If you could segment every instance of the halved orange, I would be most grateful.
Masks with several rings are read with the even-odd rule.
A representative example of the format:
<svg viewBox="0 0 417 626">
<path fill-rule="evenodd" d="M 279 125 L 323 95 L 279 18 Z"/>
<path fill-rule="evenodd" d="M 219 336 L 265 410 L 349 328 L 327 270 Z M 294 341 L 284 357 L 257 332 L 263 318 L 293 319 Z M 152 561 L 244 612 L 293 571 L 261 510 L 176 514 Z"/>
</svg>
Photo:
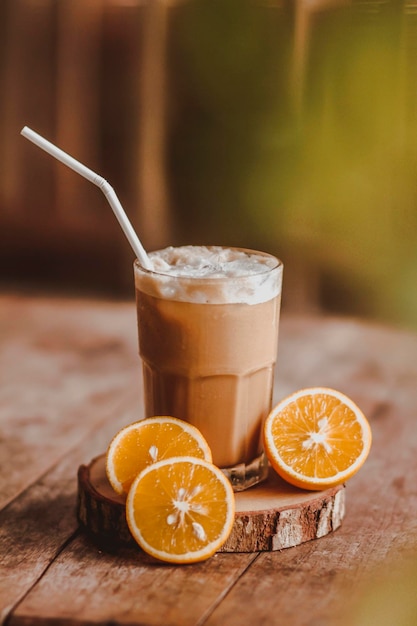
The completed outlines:
<svg viewBox="0 0 417 626">
<path fill-rule="evenodd" d="M 134 479 L 145 467 L 160 460 L 180 456 L 192 456 L 208 461 L 212 460 L 211 450 L 203 436 L 197 428 L 182 420 L 168 416 L 155 416 L 135 422 L 123 428 L 115 435 L 108 448 L 106 458 L 106 471 L 108 479 L 114 490 L 119 494 L 127 493 Z"/>
<path fill-rule="evenodd" d="M 230 483 L 221 470 L 209 462 L 193 457 L 178 457 L 161 461 L 147 467 L 137 476 L 130 489 L 126 503 L 126 518 L 132 535 L 143 550 L 155 558 L 172 563 L 191 563 L 204 560 L 213 555 L 227 539 L 231 532 L 234 520 L 235 506 L 234 494 Z"/>
<path fill-rule="evenodd" d="M 364 463 L 369 453 L 372 438 L 370 426 L 362 412 L 353 401 L 339 391 L 327 388 L 312 388 L 301 390 L 282 400 L 271 412 L 267 418 L 264 427 L 264 444 L 266 453 L 272 466 L 279 475 L 293 485 L 304 489 L 321 490 L 344 482 L 356 473 Z"/>
</svg>

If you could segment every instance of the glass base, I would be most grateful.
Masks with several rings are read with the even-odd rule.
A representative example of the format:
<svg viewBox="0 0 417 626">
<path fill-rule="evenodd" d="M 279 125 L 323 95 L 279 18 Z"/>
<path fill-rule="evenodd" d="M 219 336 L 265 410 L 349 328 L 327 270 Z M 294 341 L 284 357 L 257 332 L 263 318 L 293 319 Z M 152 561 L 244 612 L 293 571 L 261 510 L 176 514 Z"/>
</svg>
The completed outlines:
<svg viewBox="0 0 417 626">
<path fill-rule="evenodd" d="M 221 468 L 221 470 L 226 476 L 232 484 L 233 491 L 238 492 L 249 488 L 265 480 L 268 475 L 268 461 L 264 452 L 258 457 L 256 458 L 248 464 L 243 463 L 232 467 L 225 468 Z"/>
</svg>

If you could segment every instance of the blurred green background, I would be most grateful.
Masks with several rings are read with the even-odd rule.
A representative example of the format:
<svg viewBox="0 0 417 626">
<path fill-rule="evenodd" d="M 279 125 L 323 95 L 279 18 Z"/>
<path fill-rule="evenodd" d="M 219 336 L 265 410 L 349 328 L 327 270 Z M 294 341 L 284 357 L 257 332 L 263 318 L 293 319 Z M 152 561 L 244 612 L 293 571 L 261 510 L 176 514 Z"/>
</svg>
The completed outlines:
<svg viewBox="0 0 417 626">
<path fill-rule="evenodd" d="M 121 297 L 133 297 L 131 262 L 134 258 L 102 194 L 18 136 L 25 123 L 107 178 L 116 191 L 147 249 L 183 243 L 226 244 L 266 249 L 285 261 L 284 309 L 300 312 L 321 311 L 360 316 L 417 330 L 417 6 L 413 0 L 351 0 L 165 0 L 2 0 L 0 7 L 0 268 L 3 289 L 30 289 Z"/>
</svg>

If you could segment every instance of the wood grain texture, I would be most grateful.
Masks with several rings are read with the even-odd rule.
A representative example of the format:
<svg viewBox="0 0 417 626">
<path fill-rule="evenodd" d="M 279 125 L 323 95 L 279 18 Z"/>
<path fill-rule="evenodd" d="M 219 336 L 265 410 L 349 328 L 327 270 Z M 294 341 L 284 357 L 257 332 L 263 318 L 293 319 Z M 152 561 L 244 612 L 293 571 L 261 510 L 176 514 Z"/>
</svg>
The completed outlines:
<svg viewBox="0 0 417 626">
<path fill-rule="evenodd" d="M 268 550 L 279 550 L 295 546 L 310 540 L 320 538 L 340 527 L 345 511 L 345 487 L 341 486 L 321 492 L 303 491 L 286 483 L 271 470 L 267 481 L 252 488 L 235 494 L 236 513 L 233 529 L 227 541 L 221 548 L 220 552 L 254 552 Z M 105 471 L 105 456 L 101 455 L 91 461 L 89 465 L 82 465 L 78 472 L 78 501 L 77 512 L 79 521 L 89 536 L 105 549 L 113 550 L 120 546 L 136 546 L 127 526 L 125 511 L 125 498 L 115 493 L 108 482 Z"/>
<path fill-rule="evenodd" d="M 346 516 L 337 532 L 287 550 L 256 553 L 222 553 L 201 564 L 184 567 L 157 564 L 139 551 L 126 550 L 116 554 L 104 553 L 78 532 L 76 518 L 77 468 L 102 452 L 116 431 L 140 415 L 140 390 L 134 303 L 118 304 L 2 296 L 0 302 L 0 621 L 9 626 L 163 625 L 232 626 L 289 624 L 293 626 L 358 626 L 347 610 L 387 561 L 401 571 L 402 558 L 417 548 L 417 336 L 403 331 L 345 319 L 283 317 L 281 325 L 275 400 L 298 388 L 317 385 L 336 387 L 351 397 L 369 417 L 373 432 L 373 446 L 365 466 L 346 486 Z"/>
<path fill-rule="evenodd" d="M 140 398 L 141 380 L 137 350 L 135 312 L 133 306 L 71 301 L 24 299 L 11 296 L 0 299 L 0 422 L 1 428 L 0 451 L 0 475 L 8 479 L 0 482 L 0 506 L 4 506 L 58 461 L 65 452 L 82 440 L 86 433 L 118 412 L 129 395 L 130 406 L 135 406 L 138 418 L 142 415 Z"/>
<path fill-rule="evenodd" d="M 73 469 L 89 458 L 92 450 L 99 454 L 117 429 L 141 415 L 140 401 L 141 385 L 135 341 L 135 313 L 131 305 L 118 305 L 73 301 L 45 300 L 4 295 L 0 301 L 0 622 L 33 585 L 77 529 L 75 512 L 76 492 L 76 477 Z"/>
<path fill-rule="evenodd" d="M 6 506 L 0 510 L 0 623 L 41 577 L 64 547 L 78 533 L 78 524 L 76 514 L 77 484 L 74 469 L 88 457 L 92 450 L 99 452 L 107 445 L 114 433 L 115 423 L 120 426 L 135 420 L 135 413 L 132 409 L 132 395 L 127 394 L 124 403 L 119 400 L 116 407 L 112 402 L 105 411 L 100 402 L 98 408 L 102 422 L 93 419 L 95 414 L 91 412 L 92 426 L 84 423 L 83 437 L 74 443 L 70 441 L 68 450 L 56 464 L 51 465 L 43 475 L 38 476 L 39 466 L 34 463 L 33 472 L 33 482 L 28 487 Z M 33 455 L 44 453 L 37 443 L 33 441 Z M 7 474 L 1 474 L 1 484 L 7 483 Z M 51 463 L 51 459 L 46 452 L 43 462 Z M 22 473 L 26 479 L 27 468 L 23 468 Z"/>
<path fill-rule="evenodd" d="M 175 566 L 156 562 L 140 551 L 127 551 L 112 555 L 100 551 L 81 534 L 56 558 L 47 574 L 39 582 L 34 593 L 30 593 L 10 620 L 7 626 L 57 623 L 65 625 L 117 624 L 130 625 L 135 624 L 192 626 L 205 619 L 244 573 L 257 556 L 253 554 L 218 554 L 208 561 L 188 567 Z"/>
</svg>

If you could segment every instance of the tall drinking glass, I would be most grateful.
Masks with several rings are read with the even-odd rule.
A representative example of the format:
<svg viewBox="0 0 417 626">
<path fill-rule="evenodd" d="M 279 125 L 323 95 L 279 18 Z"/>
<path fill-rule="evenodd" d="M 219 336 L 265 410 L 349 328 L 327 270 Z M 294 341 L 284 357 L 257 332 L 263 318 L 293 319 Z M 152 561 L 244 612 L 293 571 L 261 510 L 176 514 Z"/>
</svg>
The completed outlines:
<svg viewBox="0 0 417 626">
<path fill-rule="evenodd" d="M 264 480 L 269 469 L 262 447 L 262 424 L 271 408 L 274 370 L 277 348 L 283 265 L 278 259 L 265 253 L 235 248 L 185 246 L 177 248 L 170 248 L 150 254 L 154 270 L 144 269 L 137 260 L 134 265 L 138 324 L 139 348 L 143 369 L 146 417 L 154 415 L 169 415 L 191 422 L 203 433 L 212 451 L 214 463 L 220 467 L 229 478 L 236 492 Z"/>
</svg>

